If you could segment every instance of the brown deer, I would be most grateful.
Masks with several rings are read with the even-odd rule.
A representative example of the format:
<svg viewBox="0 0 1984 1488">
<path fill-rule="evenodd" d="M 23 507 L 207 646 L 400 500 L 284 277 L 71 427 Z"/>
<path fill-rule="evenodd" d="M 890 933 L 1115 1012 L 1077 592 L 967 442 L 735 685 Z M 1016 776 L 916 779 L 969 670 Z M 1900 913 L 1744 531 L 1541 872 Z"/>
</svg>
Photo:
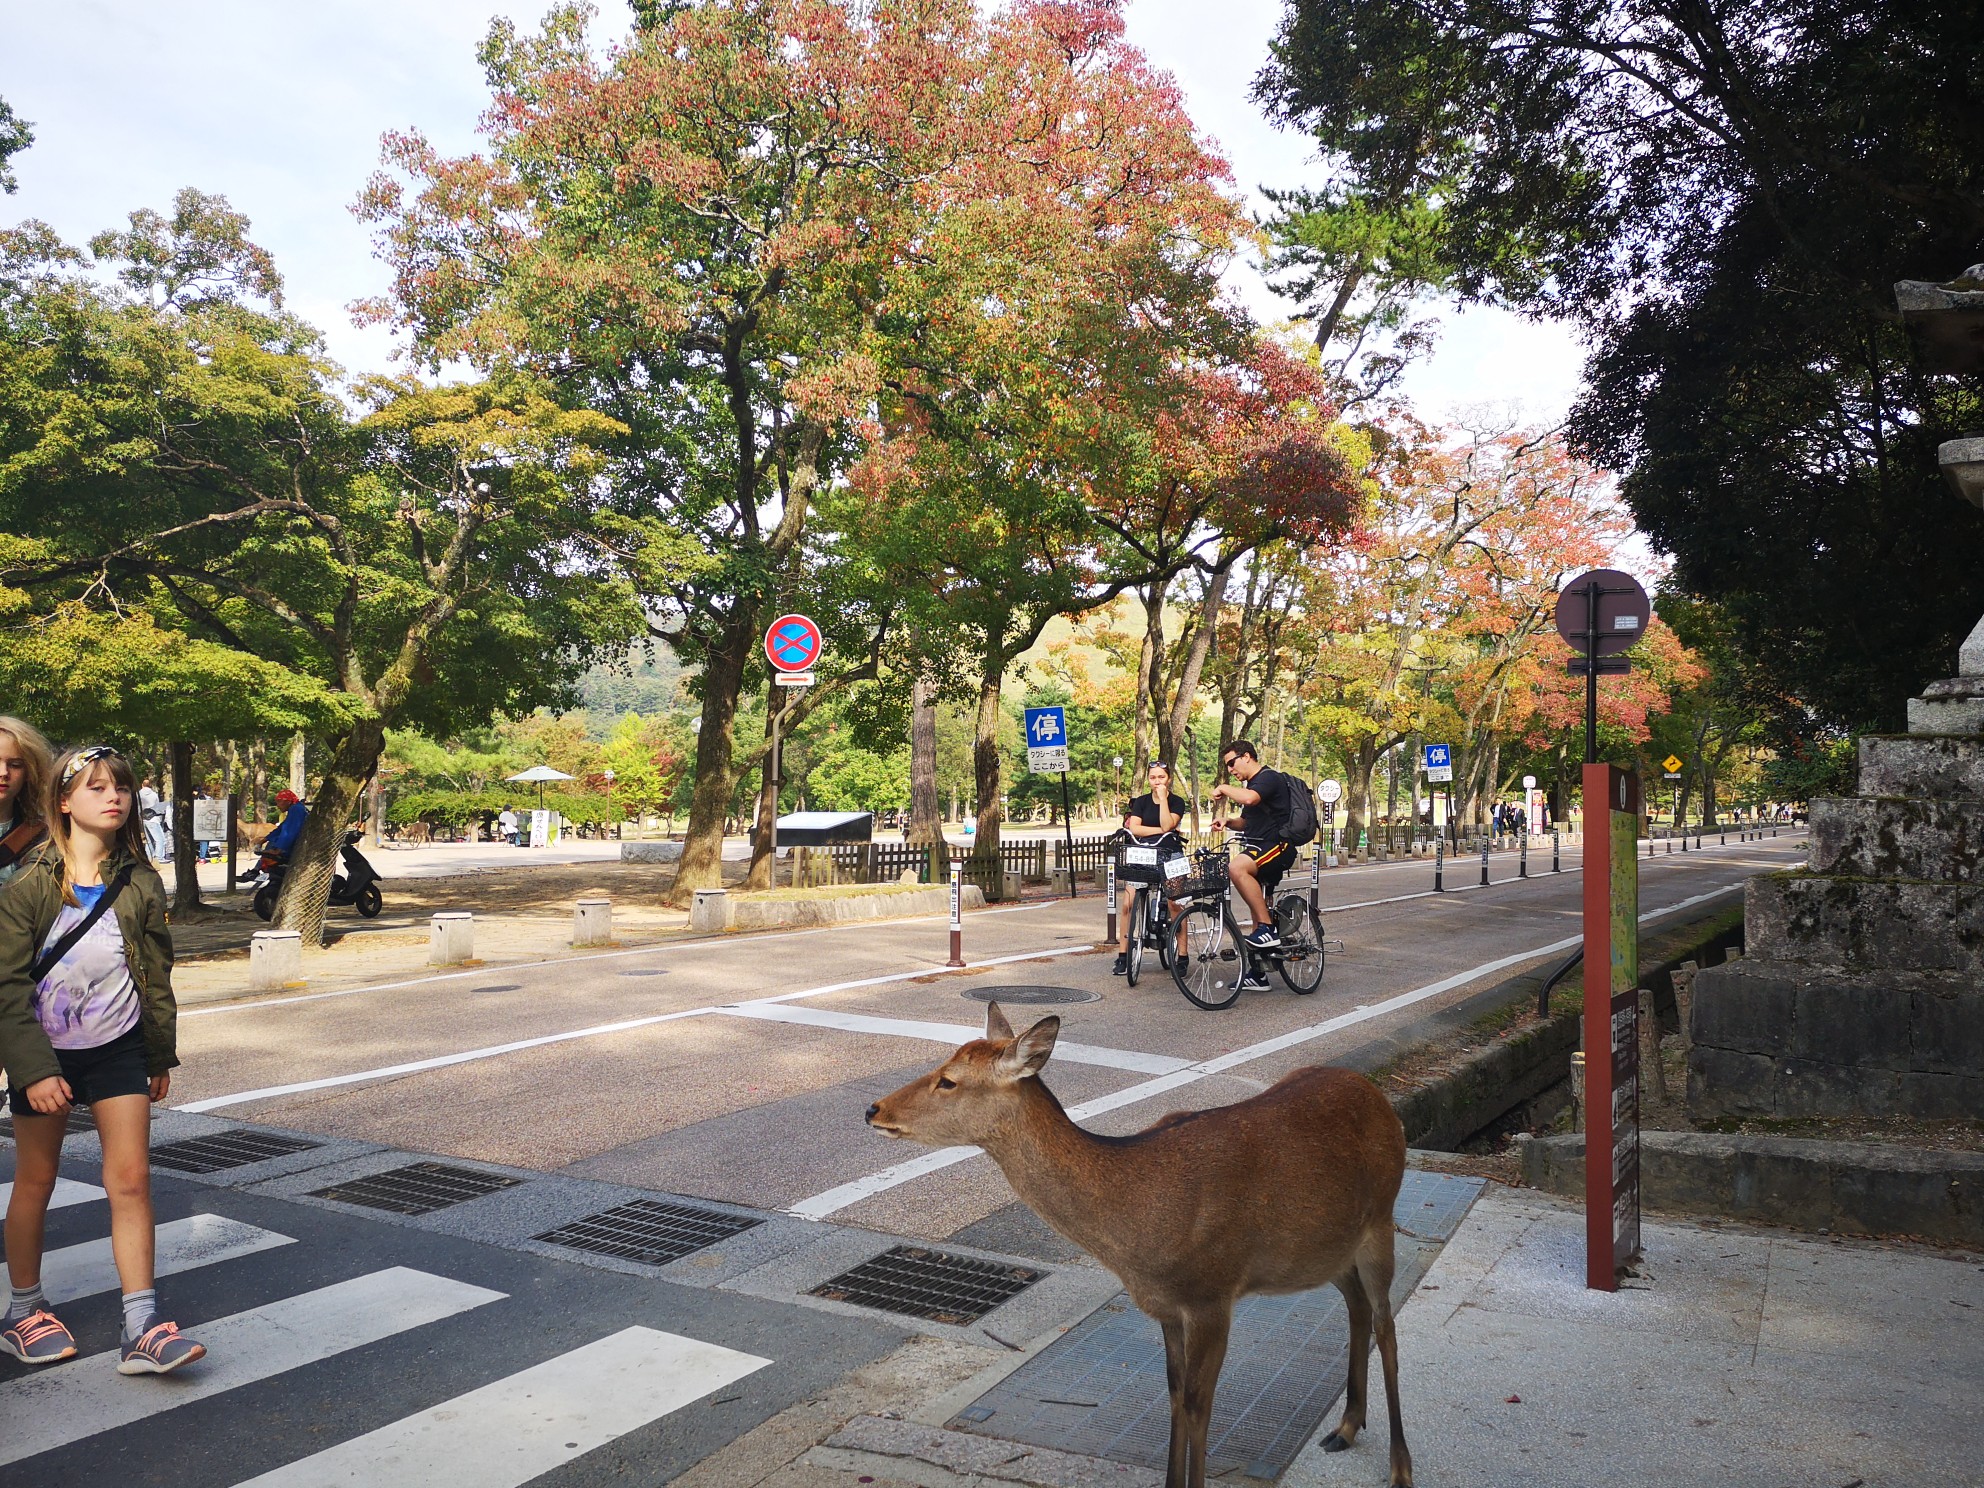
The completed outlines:
<svg viewBox="0 0 1984 1488">
<path fill-rule="evenodd" d="M 1390 1485 L 1410 1488 L 1412 1463 L 1402 1430 L 1390 1290 L 1394 1268 L 1394 1204 L 1402 1182 L 1406 1147 L 1403 1129 L 1390 1104 L 1371 1082 L 1352 1071 L 1319 1067 L 1299 1069 L 1251 1099 L 1212 1110 L 1173 1113 L 1132 1137 L 1106 1137 L 1078 1127 L 1038 1077 L 1054 1046 L 1061 1020 L 1049 1015 L 1017 1037 L 996 1002 L 988 1007 L 986 1038 L 965 1044 L 939 1067 L 867 1108 L 867 1123 L 889 1135 L 935 1146 L 979 1145 L 996 1161 L 1015 1192 L 1051 1226 L 1114 1272 L 1138 1306 L 1163 1328 L 1172 1411 L 1166 1488 L 1203 1488 L 1209 1422 L 1236 1301 L 1252 1293 L 1295 1293 L 1333 1282 L 1346 1300 L 1351 1332 L 1345 1414 L 1322 1443 L 1328 1452 L 1350 1448 L 1365 1423 L 1369 1350 L 1375 1332 L 1384 1373 L 1390 1428 Z"/>
</svg>

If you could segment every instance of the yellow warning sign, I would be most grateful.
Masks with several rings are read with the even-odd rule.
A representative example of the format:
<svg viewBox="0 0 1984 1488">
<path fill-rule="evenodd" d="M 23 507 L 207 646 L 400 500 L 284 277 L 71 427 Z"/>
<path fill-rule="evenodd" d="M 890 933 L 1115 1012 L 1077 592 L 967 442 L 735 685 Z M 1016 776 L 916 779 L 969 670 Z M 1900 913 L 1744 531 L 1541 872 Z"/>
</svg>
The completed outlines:
<svg viewBox="0 0 1984 1488">
<path fill-rule="evenodd" d="M 1667 773 L 1677 773 L 1682 769 L 1684 762 L 1678 757 L 1670 754 L 1663 762 L 1663 767 Z"/>
</svg>

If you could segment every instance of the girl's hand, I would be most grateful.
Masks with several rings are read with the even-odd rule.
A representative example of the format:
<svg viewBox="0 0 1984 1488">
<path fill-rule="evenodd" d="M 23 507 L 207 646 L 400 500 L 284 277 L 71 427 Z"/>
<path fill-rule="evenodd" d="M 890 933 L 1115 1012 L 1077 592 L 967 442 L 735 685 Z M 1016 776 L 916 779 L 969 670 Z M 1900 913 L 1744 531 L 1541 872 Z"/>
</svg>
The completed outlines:
<svg viewBox="0 0 1984 1488">
<path fill-rule="evenodd" d="M 27 1099 L 34 1112 L 46 1115 L 62 1114 L 70 1110 L 73 1099 L 73 1092 L 65 1080 L 59 1076 L 50 1076 L 36 1082 L 27 1088 Z"/>
<path fill-rule="evenodd" d="M 170 1074 L 168 1072 L 150 1076 L 150 1101 L 155 1104 L 162 1102 L 168 1095 L 170 1087 Z"/>
</svg>

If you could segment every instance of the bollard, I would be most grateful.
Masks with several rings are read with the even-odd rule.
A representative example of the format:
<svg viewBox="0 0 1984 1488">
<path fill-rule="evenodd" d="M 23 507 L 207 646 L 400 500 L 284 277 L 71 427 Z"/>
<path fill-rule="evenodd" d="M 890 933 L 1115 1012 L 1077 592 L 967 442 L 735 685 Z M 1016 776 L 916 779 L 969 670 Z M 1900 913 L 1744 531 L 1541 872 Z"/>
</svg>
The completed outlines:
<svg viewBox="0 0 1984 1488">
<path fill-rule="evenodd" d="M 1117 879 L 1115 858 L 1111 856 L 1105 863 L 1106 899 L 1107 920 L 1106 939 L 1112 946 L 1118 942 L 1119 928 Z"/>
<path fill-rule="evenodd" d="M 1434 892 L 1439 893 L 1444 893 L 1443 877 L 1445 840 L 1443 836 L 1435 840 L 1435 873 Z"/>
<path fill-rule="evenodd" d="M 1490 866 L 1489 862 L 1490 854 L 1490 840 L 1484 836 L 1482 847 L 1481 860 L 1481 875 L 1480 882 L 1481 886 L 1488 886 L 1490 882 Z"/>
<path fill-rule="evenodd" d="M 732 909 L 725 888 L 694 890 L 690 916 L 690 930 L 695 933 L 713 933 L 728 930 L 732 923 Z"/>
<path fill-rule="evenodd" d="M 946 966 L 953 968 L 961 968 L 966 965 L 961 950 L 962 926 L 962 885 L 963 863 L 954 857 L 950 865 L 950 957 Z"/>
<path fill-rule="evenodd" d="M 1572 1113 L 1572 1129 L 1577 1132 L 1585 1131 L 1584 1111 L 1585 1107 L 1584 1093 L 1585 1089 L 1585 1055 L 1581 1049 L 1571 1053 L 1571 1070 L 1570 1074 Z"/>
<path fill-rule="evenodd" d="M 578 900 L 575 907 L 573 924 L 572 945 L 579 948 L 610 945 L 612 940 L 611 903 L 609 898 L 595 897 Z"/>
<path fill-rule="evenodd" d="M 473 917 L 470 912 L 438 912 L 432 917 L 430 931 L 429 964 L 442 966 L 463 964 L 473 960 Z"/>
<path fill-rule="evenodd" d="M 279 990 L 302 983 L 300 932 L 289 930 L 256 931 L 251 938 L 249 979 L 251 991 Z"/>
<path fill-rule="evenodd" d="M 1552 840 L 1552 873 L 1561 873 L 1560 832 L 1554 829 L 1551 834 Z"/>
<path fill-rule="evenodd" d="M 1519 878 L 1528 878 L 1527 861 L 1527 852 L 1528 836 L 1526 832 L 1519 837 L 1518 847 L 1519 857 Z"/>
</svg>

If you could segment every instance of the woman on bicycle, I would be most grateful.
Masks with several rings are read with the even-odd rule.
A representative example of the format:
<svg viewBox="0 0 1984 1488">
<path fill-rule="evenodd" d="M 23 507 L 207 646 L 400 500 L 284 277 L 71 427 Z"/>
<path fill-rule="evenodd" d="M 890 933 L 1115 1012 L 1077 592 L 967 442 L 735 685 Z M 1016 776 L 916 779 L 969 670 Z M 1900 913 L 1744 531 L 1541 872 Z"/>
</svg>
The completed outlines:
<svg viewBox="0 0 1984 1488">
<path fill-rule="evenodd" d="M 1185 850 L 1180 825 L 1188 807 L 1186 802 L 1171 790 L 1171 770 L 1167 763 L 1153 762 L 1148 767 L 1149 792 L 1132 799 L 1128 806 L 1122 827 L 1141 845 L 1158 848 L 1159 861 Z M 1118 916 L 1121 927 L 1119 950 L 1113 969 L 1115 976 L 1127 975 L 1129 964 L 1128 950 L 1132 933 L 1142 933 L 1142 926 L 1133 923 L 1137 917 L 1133 914 Z"/>
</svg>

